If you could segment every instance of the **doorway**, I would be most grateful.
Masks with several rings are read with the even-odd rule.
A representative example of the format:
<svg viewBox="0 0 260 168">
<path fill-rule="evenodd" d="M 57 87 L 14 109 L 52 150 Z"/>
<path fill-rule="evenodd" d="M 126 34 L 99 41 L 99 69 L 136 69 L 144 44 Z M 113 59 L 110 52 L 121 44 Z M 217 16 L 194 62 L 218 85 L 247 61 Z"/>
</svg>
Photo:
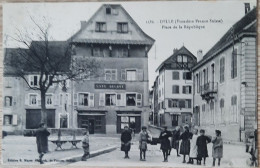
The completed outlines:
<svg viewBox="0 0 260 168">
<path fill-rule="evenodd" d="M 94 134 L 95 133 L 94 129 L 95 127 L 95 123 L 94 119 L 89 119 L 89 132 L 90 134 Z"/>
</svg>

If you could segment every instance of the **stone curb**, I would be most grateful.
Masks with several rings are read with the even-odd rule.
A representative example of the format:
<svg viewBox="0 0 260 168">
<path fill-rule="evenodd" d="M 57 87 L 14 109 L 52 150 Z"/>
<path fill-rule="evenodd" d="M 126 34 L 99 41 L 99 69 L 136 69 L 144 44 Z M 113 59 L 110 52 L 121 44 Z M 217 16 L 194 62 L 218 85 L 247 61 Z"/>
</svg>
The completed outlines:
<svg viewBox="0 0 260 168">
<path fill-rule="evenodd" d="M 74 162 L 78 162 L 81 161 L 81 158 L 83 154 L 83 150 L 82 149 L 82 154 L 69 157 L 64 158 L 62 159 L 57 160 L 57 162 L 50 162 L 43 164 L 46 165 L 64 165 L 69 164 Z M 94 157 L 107 153 L 111 152 L 117 149 L 119 147 L 117 146 L 112 146 L 105 148 L 101 149 L 91 152 L 90 151 L 90 155 L 88 159 Z"/>
</svg>

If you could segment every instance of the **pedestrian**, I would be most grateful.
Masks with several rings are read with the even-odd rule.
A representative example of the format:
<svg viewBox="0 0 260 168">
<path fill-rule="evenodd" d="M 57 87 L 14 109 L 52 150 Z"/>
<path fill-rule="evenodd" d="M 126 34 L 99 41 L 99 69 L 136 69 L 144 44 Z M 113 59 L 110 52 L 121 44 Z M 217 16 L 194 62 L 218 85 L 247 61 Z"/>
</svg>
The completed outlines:
<svg viewBox="0 0 260 168">
<path fill-rule="evenodd" d="M 197 153 L 198 155 L 197 150 L 197 146 L 196 144 L 198 136 L 198 129 L 195 128 L 193 131 L 193 133 L 192 137 L 190 141 L 190 147 L 189 160 L 188 164 L 194 164 L 194 159 L 197 159 Z M 198 161 L 197 162 L 198 164 Z"/>
<path fill-rule="evenodd" d="M 197 142 L 196 142 L 198 149 L 198 155 L 197 157 L 198 161 L 198 165 L 201 165 L 201 161 L 203 157 L 203 164 L 205 165 L 206 160 L 206 156 L 207 158 L 208 156 L 207 144 L 211 142 L 211 139 L 207 136 L 205 136 L 205 130 L 201 129 L 200 131 L 200 135 L 197 139 Z"/>
<path fill-rule="evenodd" d="M 83 161 L 87 161 L 87 157 L 89 157 L 89 133 L 88 128 L 87 130 L 83 132 L 82 146 L 84 153 L 81 160 Z"/>
<path fill-rule="evenodd" d="M 172 136 L 172 148 L 176 149 L 177 155 L 177 157 L 180 157 L 179 152 L 179 147 L 180 133 L 180 128 L 178 125 L 175 129 L 174 131 L 173 129 Z"/>
<path fill-rule="evenodd" d="M 167 130 L 167 126 L 162 127 L 165 129 L 160 133 L 160 136 L 159 137 L 161 144 L 160 150 L 161 149 L 163 153 L 164 161 L 162 162 L 168 162 L 168 157 L 169 151 L 171 148 L 170 144 L 169 137 L 171 137 L 171 132 Z"/>
<path fill-rule="evenodd" d="M 223 141 L 221 137 L 221 132 L 220 130 L 216 130 L 215 132 L 216 134 L 216 138 L 215 136 L 212 140 L 213 145 L 212 148 L 213 166 L 215 166 L 215 162 L 217 158 L 218 160 L 218 166 L 220 166 L 220 162 L 222 157 L 223 157 Z"/>
<path fill-rule="evenodd" d="M 146 157 L 147 143 L 149 136 L 148 132 L 147 131 L 147 127 L 143 126 L 142 125 L 142 130 L 139 135 L 139 141 L 140 157 L 140 161 L 146 161 Z"/>
<path fill-rule="evenodd" d="M 127 159 L 125 158 L 129 159 L 129 155 L 128 154 L 130 150 L 131 146 L 131 141 L 132 137 L 131 136 L 131 132 L 128 127 L 129 126 L 125 126 L 124 129 L 124 130 L 121 135 L 121 151 L 124 151 L 125 153 L 125 157 L 123 158 Z"/>
<path fill-rule="evenodd" d="M 39 155 L 39 160 L 40 164 L 44 164 L 43 163 L 42 157 L 43 159 L 44 154 L 48 152 L 48 137 L 50 134 L 46 128 L 44 123 L 40 123 L 39 126 L 39 127 L 36 131 L 36 138 L 37 148 Z"/>
<path fill-rule="evenodd" d="M 134 138 L 135 134 L 135 129 L 136 125 L 134 121 L 132 121 L 132 123 L 131 121 L 129 125 L 132 135 L 132 140 Z"/>
<path fill-rule="evenodd" d="M 186 163 L 186 155 L 189 155 L 190 149 L 190 140 L 192 135 L 193 134 L 189 132 L 189 130 L 188 126 L 184 126 L 184 132 L 181 134 L 180 139 L 182 140 L 180 150 L 180 154 L 184 155 L 183 156 L 183 163 Z"/>
</svg>

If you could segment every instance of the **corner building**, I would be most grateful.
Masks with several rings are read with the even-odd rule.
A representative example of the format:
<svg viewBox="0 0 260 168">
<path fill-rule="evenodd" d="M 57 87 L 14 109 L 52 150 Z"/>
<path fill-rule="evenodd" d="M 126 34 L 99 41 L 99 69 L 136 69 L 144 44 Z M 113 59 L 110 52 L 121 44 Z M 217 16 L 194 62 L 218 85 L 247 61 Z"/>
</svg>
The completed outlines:
<svg viewBox="0 0 260 168">
<path fill-rule="evenodd" d="M 81 27 L 79 31 L 71 37 L 71 41 L 74 51 L 73 59 L 96 59 L 101 65 L 100 71 L 98 76 L 94 76 L 88 73 L 87 78 L 82 77 L 83 80 L 78 82 L 72 82 L 73 107 L 72 116 L 74 127 L 84 128 L 88 126 L 90 133 L 120 133 L 125 125 L 129 126 L 130 122 L 135 122 L 136 132 L 139 132 L 142 125 L 148 125 L 149 109 L 148 62 L 148 53 L 154 42 L 152 38 L 145 34 L 141 29 L 121 5 L 111 5 L 107 4 L 101 6 L 93 16 L 87 21 L 81 21 Z"/>
</svg>

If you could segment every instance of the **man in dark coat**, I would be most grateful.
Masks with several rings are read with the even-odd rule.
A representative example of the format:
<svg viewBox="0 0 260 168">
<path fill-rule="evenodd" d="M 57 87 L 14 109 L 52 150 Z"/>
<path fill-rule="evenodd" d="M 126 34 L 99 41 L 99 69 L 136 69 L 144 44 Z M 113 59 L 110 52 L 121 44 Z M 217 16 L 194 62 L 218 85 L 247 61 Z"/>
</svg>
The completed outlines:
<svg viewBox="0 0 260 168">
<path fill-rule="evenodd" d="M 172 148 L 175 149 L 176 149 L 177 155 L 177 157 L 180 157 L 179 152 L 179 147 L 180 133 L 180 128 L 178 125 L 175 129 L 174 131 L 173 129 L 172 138 Z"/>
<path fill-rule="evenodd" d="M 121 150 L 125 152 L 125 157 L 123 158 L 127 158 L 129 159 L 128 151 L 129 153 L 131 146 L 131 141 L 132 137 L 131 136 L 131 132 L 128 128 L 128 126 L 126 126 L 125 125 L 124 130 L 121 135 Z"/>
<path fill-rule="evenodd" d="M 206 156 L 207 158 L 208 156 L 207 144 L 211 142 L 211 139 L 207 136 L 203 135 L 205 134 L 205 130 L 201 129 L 200 131 L 200 135 L 197 139 L 196 146 L 197 144 L 198 150 L 198 155 L 197 160 L 198 158 L 198 164 L 201 165 L 201 161 L 203 157 L 203 164 L 205 165 L 206 160 Z"/>
<path fill-rule="evenodd" d="M 48 137 L 50 134 L 46 128 L 45 129 L 45 124 L 43 123 L 42 122 L 39 126 L 39 127 L 36 132 L 36 137 L 37 149 L 39 154 L 39 158 L 40 164 L 43 164 L 42 157 L 43 159 L 44 154 L 48 152 Z"/>
<path fill-rule="evenodd" d="M 160 149 L 162 150 L 164 158 L 164 162 L 168 162 L 168 157 L 169 151 L 171 148 L 170 144 L 169 137 L 171 137 L 171 132 L 167 130 L 167 128 L 168 127 L 164 126 L 164 129 L 160 134 L 159 138 L 161 142 L 161 146 Z"/>
<path fill-rule="evenodd" d="M 187 126 L 184 127 L 185 131 L 181 134 L 180 139 L 182 140 L 180 148 L 180 154 L 184 155 L 183 156 L 183 163 L 186 163 L 186 155 L 189 155 L 190 149 L 190 139 L 192 138 L 192 134 L 193 133 L 189 132 L 189 127 Z"/>
</svg>

